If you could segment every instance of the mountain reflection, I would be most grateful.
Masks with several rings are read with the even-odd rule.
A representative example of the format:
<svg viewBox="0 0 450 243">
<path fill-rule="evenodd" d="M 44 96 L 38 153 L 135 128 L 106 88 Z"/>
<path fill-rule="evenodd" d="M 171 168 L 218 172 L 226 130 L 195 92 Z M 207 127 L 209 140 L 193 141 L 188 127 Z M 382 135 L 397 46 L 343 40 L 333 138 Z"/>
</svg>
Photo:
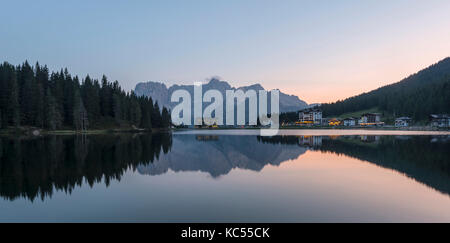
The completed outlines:
<svg viewBox="0 0 450 243">
<path fill-rule="evenodd" d="M 173 138 L 173 149 L 170 153 L 163 155 L 154 163 L 143 166 L 139 166 L 138 170 L 141 174 L 156 175 L 164 173 L 170 170 L 177 172 L 182 171 L 199 171 L 208 173 L 214 178 L 228 174 L 231 170 L 236 168 L 257 171 L 261 171 L 267 164 L 278 165 L 285 161 L 296 159 L 302 154 L 306 152 L 307 148 L 286 144 L 275 144 L 258 142 L 255 136 L 207 136 L 176 135 Z"/>
<path fill-rule="evenodd" d="M 64 191 L 70 194 L 75 187 L 81 186 L 85 183 L 92 186 L 96 183 L 104 183 L 108 186 L 112 180 L 119 180 L 129 168 L 148 175 L 159 175 L 167 172 L 198 171 L 207 173 L 215 178 L 225 175 L 235 168 L 260 171 L 267 165 L 279 165 L 284 162 L 297 159 L 308 150 L 345 155 L 398 171 L 445 194 L 450 194 L 450 159 L 449 155 L 450 141 L 448 136 L 329 136 L 282 136 L 268 137 L 246 136 L 186 135 L 161 133 L 152 135 L 136 135 L 131 134 L 113 135 L 67 136 L 49 136 L 37 138 L 0 138 L 0 197 L 11 200 L 23 197 L 32 200 L 50 198 L 55 191 Z"/>
</svg>

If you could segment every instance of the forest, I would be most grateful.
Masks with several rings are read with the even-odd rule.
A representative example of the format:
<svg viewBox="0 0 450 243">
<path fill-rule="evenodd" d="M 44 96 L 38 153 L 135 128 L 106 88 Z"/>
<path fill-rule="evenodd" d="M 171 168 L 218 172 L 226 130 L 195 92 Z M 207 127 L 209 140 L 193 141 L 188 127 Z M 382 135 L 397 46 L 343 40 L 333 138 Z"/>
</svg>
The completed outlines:
<svg viewBox="0 0 450 243">
<path fill-rule="evenodd" d="M 0 65 L 0 128 L 21 127 L 35 127 L 50 130 L 60 130 L 64 129 L 75 130 L 124 128 L 139 128 L 149 130 L 156 128 L 169 128 L 171 123 L 170 112 L 166 107 L 161 107 L 149 97 L 138 97 L 132 92 L 125 92 L 120 86 L 118 81 L 110 82 L 104 74 L 100 81 L 92 78 L 88 75 L 82 80 L 77 76 L 73 76 L 68 72 L 67 68 L 58 72 L 50 72 L 46 65 L 42 66 L 38 63 L 33 66 L 26 61 L 22 65 L 15 66 L 6 62 Z"/>
<path fill-rule="evenodd" d="M 430 114 L 437 114 L 450 113 L 450 57 L 449 57 L 417 73 L 410 76 L 399 82 L 379 88 L 370 92 L 361 94 L 350 98 L 332 103 L 322 104 L 321 107 L 324 117 L 338 116 L 345 113 L 353 112 L 375 108 L 383 112 L 383 116 L 389 116 L 394 117 L 407 116 L 412 118 L 417 121 L 422 121 L 427 120 Z"/>
</svg>

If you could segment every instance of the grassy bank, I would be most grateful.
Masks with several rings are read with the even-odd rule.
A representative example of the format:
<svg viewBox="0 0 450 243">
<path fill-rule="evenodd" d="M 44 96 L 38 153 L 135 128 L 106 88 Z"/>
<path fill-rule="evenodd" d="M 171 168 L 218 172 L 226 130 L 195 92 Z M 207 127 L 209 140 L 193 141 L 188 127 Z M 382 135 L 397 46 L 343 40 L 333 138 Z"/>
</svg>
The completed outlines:
<svg viewBox="0 0 450 243">
<path fill-rule="evenodd" d="M 38 128 L 30 127 L 9 127 L 11 128 L 0 129 L 0 134 L 5 136 L 10 135 L 32 136 L 49 135 L 72 135 L 83 134 L 88 135 L 103 134 L 126 133 L 151 133 L 168 131 L 168 129 L 154 129 L 148 130 L 150 129 L 128 128 L 104 129 L 95 129 L 83 131 L 72 130 L 68 129 L 60 130 L 47 130 Z"/>
</svg>

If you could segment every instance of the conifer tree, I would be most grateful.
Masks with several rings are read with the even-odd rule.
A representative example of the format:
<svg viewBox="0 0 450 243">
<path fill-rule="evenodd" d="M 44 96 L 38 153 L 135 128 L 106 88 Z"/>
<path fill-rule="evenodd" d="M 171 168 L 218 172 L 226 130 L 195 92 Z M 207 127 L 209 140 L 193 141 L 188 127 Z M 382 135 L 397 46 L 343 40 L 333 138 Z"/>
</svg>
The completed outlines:
<svg viewBox="0 0 450 243">
<path fill-rule="evenodd" d="M 162 111 L 162 127 L 165 128 L 169 128 L 171 125 L 171 117 L 169 112 L 165 106 Z"/>
<path fill-rule="evenodd" d="M 45 99 L 45 115 L 44 124 L 45 128 L 49 129 L 50 130 L 55 130 L 61 128 L 62 124 L 62 118 L 59 112 L 57 107 L 56 100 L 51 94 L 51 90 L 47 90 L 47 93 Z"/>
<path fill-rule="evenodd" d="M 155 102 L 154 106 L 153 107 L 152 120 L 152 127 L 155 128 L 160 128 L 162 127 L 161 114 L 160 109 L 158 103 L 159 102 Z"/>
<path fill-rule="evenodd" d="M 150 106 L 149 102 L 147 98 L 142 97 L 139 99 L 142 113 L 141 120 L 141 127 L 143 128 L 150 129 L 152 128 L 151 117 L 148 107 Z"/>
<path fill-rule="evenodd" d="M 134 92 L 132 92 L 131 97 L 131 108 L 130 106 L 131 113 L 131 117 L 130 121 L 131 121 L 133 125 L 138 126 L 141 124 L 141 120 L 142 116 L 141 108 L 139 104 L 138 100 Z"/>
<path fill-rule="evenodd" d="M 88 115 L 78 90 L 74 90 L 74 100 L 73 119 L 74 119 L 73 123 L 76 129 L 76 130 L 80 130 L 83 131 L 87 130 L 89 124 L 88 121 Z"/>
<path fill-rule="evenodd" d="M 18 68 L 20 73 L 19 78 L 19 86 L 20 84 L 19 97 L 22 123 L 28 125 L 33 125 L 34 116 L 33 107 L 33 91 L 34 73 L 31 66 L 26 61 L 22 66 Z"/>
</svg>

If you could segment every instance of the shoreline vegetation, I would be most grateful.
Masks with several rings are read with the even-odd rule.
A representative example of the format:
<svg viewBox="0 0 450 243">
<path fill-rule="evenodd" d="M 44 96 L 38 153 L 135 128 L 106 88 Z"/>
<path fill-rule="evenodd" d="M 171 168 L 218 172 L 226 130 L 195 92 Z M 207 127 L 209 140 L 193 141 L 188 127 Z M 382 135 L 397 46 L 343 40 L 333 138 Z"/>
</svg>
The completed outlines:
<svg viewBox="0 0 450 243">
<path fill-rule="evenodd" d="M 95 129 L 80 131 L 67 129 L 57 130 L 48 130 L 32 127 L 24 128 L 23 126 L 18 128 L 14 128 L 0 129 L 0 136 L 4 136 L 19 135 L 33 137 L 49 135 L 89 135 L 112 134 L 132 133 L 137 134 L 141 134 L 146 133 L 150 134 L 154 133 L 178 131 L 196 131 L 209 130 L 213 131 L 215 130 L 219 131 L 224 130 L 252 130 L 261 129 L 261 127 L 252 127 L 238 128 L 234 127 L 204 128 L 174 128 L 170 129 L 166 128 L 156 129 L 128 128 Z M 404 127 L 393 127 L 389 126 L 381 127 L 339 127 L 319 126 L 311 127 L 289 126 L 279 127 L 280 130 L 369 130 L 392 131 L 450 131 L 449 129 L 426 126 Z"/>
<path fill-rule="evenodd" d="M 20 135 L 25 136 L 31 136 L 54 135 L 85 135 L 108 134 L 131 133 L 139 134 L 137 133 L 152 133 L 167 132 L 171 131 L 170 129 L 162 128 L 145 129 L 141 128 L 118 128 L 102 129 L 80 130 L 63 129 L 59 130 L 49 130 L 33 127 L 12 127 L 4 129 L 0 129 L 0 136 Z"/>
</svg>

